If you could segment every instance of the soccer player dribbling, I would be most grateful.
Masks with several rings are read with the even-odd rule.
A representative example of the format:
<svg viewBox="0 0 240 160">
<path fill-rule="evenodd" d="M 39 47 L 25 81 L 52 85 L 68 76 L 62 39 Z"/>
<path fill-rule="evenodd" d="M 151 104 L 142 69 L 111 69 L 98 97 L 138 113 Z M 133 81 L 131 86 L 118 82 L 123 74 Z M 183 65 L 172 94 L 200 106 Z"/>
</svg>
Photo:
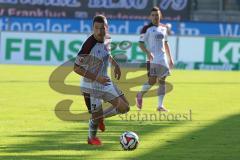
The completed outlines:
<svg viewBox="0 0 240 160">
<path fill-rule="evenodd" d="M 167 76 L 170 75 L 170 69 L 172 69 L 174 64 L 169 47 L 167 37 L 167 29 L 166 25 L 160 23 L 160 18 L 161 20 L 162 16 L 160 9 L 157 7 L 153 7 L 151 11 L 150 17 L 151 19 L 151 23 L 143 27 L 143 28 L 141 32 L 139 43 L 139 47 L 143 50 L 142 51 L 146 53 L 148 58 L 147 66 L 148 72 L 148 82 L 147 82 L 142 86 L 142 90 L 137 94 L 136 101 L 138 109 L 141 110 L 143 101 L 142 99 L 144 95 L 157 81 L 157 79 L 159 83 L 158 94 L 158 103 L 157 110 L 160 111 L 169 111 L 164 107 L 163 102 L 163 100 L 165 95 L 166 89 L 166 85 L 165 81 Z"/>
<path fill-rule="evenodd" d="M 108 27 L 108 23 L 106 17 L 102 15 L 96 15 L 93 20 L 93 34 L 89 36 L 82 46 L 76 58 L 74 66 L 74 71 L 79 75 L 84 76 L 80 84 L 80 88 L 85 100 L 86 105 L 91 116 L 89 123 L 88 144 L 93 145 L 102 145 L 101 140 L 97 136 L 97 130 L 105 131 L 104 118 L 110 117 L 119 114 L 125 113 L 129 111 L 129 104 L 122 91 L 118 89 L 116 85 L 111 81 L 107 73 L 108 63 L 110 62 L 114 68 L 115 78 L 120 79 L 121 75 L 121 71 L 119 66 L 117 62 L 111 57 L 109 48 L 108 47 L 109 43 L 107 42 L 106 35 Z M 112 106 L 104 110 L 102 108 L 102 102 L 103 100 L 110 103 Z"/>
</svg>

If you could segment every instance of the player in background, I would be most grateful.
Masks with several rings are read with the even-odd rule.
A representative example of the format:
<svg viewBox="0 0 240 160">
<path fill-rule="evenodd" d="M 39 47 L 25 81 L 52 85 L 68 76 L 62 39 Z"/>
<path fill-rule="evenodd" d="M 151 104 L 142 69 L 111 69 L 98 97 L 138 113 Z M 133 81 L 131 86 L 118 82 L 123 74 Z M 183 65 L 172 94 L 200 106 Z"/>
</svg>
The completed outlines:
<svg viewBox="0 0 240 160">
<path fill-rule="evenodd" d="M 164 107 L 163 102 L 166 90 L 166 86 L 165 82 L 166 78 L 170 73 L 170 69 L 172 69 L 174 65 L 167 39 L 167 29 L 166 25 L 160 23 L 160 18 L 161 20 L 162 16 L 160 9 L 157 7 L 153 7 L 151 11 L 150 17 L 151 19 L 151 23 L 143 27 L 141 33 L 139 42 L 139 46 L 142 50 L 144 52 L 147 54 L 148 62 L 147 60 L 148 78 L 148 82 L 147 82 L 143 85 L 141 90 L 137 95 L 136 99 L 137 107 L 142 110 L 142 98 L 144 95 L 157 81 L 157 79 L 159 83 L 158 94 L 158 105 L 157 110 L 160 111 L 169 111 Z"/>
<path fill-rule="evenodd" d="M 105 131 L 104 118 L 112 116 L 118 114 L 125 113 L 129 111 L 129 104 L 122 92 L 113 84 L 109 77 L 107 73 L 108 63 L 110 62 L 114 68 L 115 78 L 120 79 L 121 73 L 120 67 L 115 60 L 111 56 L 109 52 L 111 51 L 108 48 L 109 43 L 107 42 L 106 35 L 108 27 L 107 20 L 103 15 L 99 15 L 94 17 L 93 22 L 93 34 L 89 36 L 83 44 L 81 49 L 78 54 L 75 61 L 74 70 L 75 72 L 83 77 L 80 84 L 80 88 L 83 93 L 86 105 L 88 109 L 89 113 L 91 113 L 91 117 L 89 121 L 89 125 L 88 144 L 95 145 L 101 145 L 102 143 L 100 139 L 96 136 L 98 128 L 102 131 Z M 102 109 L 102 100 L 109 102 L 112 106 L 105 110 Z"/>
</svg>

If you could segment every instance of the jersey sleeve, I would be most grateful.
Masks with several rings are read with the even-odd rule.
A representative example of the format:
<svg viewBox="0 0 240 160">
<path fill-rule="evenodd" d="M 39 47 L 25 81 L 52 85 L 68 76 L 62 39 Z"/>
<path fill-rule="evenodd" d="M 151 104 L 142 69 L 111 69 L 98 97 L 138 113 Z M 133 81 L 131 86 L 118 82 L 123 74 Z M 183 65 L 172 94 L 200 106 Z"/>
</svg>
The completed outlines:
<svg viewBox="0 0 240 160">
<path fill-rule="evenodd" d="M 86 55 L 90 54 L 91 50 L 90 51 L 84 43 L 83 45 L 80 51 L 79 51 L 77 56 L 76 57 L 75 61 L 75 65 L 80 66 L 84 60 L 86 56 Z"/>
<path fill-rule="evenodd" d="M 167 42 L 168 42 L 168 37 L 167 28 L 166 28 L 164 37 L 164 41 Z"/>
<path fill-rule="evenodd" d="M 75 65 L 80 66 L 81 62 L 82 61 L 84 57 L 82 57 L 78 55 L 75 60 Z"/>
<path fill-rule="evenodd" d="M 144 26 L 141 31 L 140 35 L 139 42 L 146 42 L 148 38 L 148 31 L 147 33 L 148 26 Z"/>
<path fill-rule="evenodd" d="M 93 47 L 95 46 L 96 42 L 92 36 L 90 37 L 86 40 L 82 46 L 82 47 L 78 53 L 78 54 L 75 60 L 75 65 L 80 66 L 84 60 L 85 59 L 87 58 L 90 53 Z"/>
</svg>

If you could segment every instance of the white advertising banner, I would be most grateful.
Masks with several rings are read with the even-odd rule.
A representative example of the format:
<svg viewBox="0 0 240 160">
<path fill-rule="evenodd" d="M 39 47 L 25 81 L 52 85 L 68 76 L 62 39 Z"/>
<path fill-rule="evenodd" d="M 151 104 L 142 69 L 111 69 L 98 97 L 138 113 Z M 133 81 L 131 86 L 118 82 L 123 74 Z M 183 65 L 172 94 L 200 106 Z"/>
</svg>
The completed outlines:
<svg viewBox="0 0 240 160">
<path fill-rule="evenodd" d="M 69 59 L 75 57 L 84 40 L 85 40 L 87 36 L 83 34 L 66 34 L 44 33 L 30 33 L 8 32 L 2 32 L 1 36 L 1 40 L 0 63 L 15 64 L 27 64 L 50 65 L 55 65 L 60 64 Z"/>
<path fill-rule="evenodd" d="M 54 33 L 31 33 L 9 32 L 2 32 L 1 36 L 0 59 L 0 63 L 9 64 L 26 64 L 49 65 L 59 65 L 76 56 L 83 43 L 89 35 L 83 34 L 76 34 Z M 116 35 L 111 35 L 111 46 L 112 50 L 111 54 L 114 56 L 120 55 L 124 58 L 129 62 L 146 62 L 146 54 L 142 52 L 138 45 L 139 35 L 118 35 L 114 34 Z M 173 57 L 174 59 L 176 56 L 176 37 L 169 37 L 169 42 Z"/>
<path fill-rule="evenodd" d="M 85 34 L 48 33 L 5 32 L 1 32 L 0 37 L 0 63 L 7 64 L 26 64 L 49 65 L 58 65 L 63 63 L 70 59 L 75 57 L 82 45 L 89 35 Z M 182 36 L 184 37 L 169 36 L 169 43 L 173 58 L 175 61 L 189 63 L 205 63 L 209 64 L 213 63 L 226 64 L 238 64 L 240 61 L 240 38 L 218 37 L 190 37 Z M 138 45 L 139 35 L 121 35 L 113 34 L 111 37 L 111 53 L 114 57 L 124 61 L 141 63 L 146 61 L 146 54 L 142 52 Z"/>
<path fill-rule="evenodd" d="M 179 40 L 178 61 L 187 62 L 203 62 L 204 60 L 204 52 L 205 38 L 203 37 L 180 37 Z"/>
</svg>

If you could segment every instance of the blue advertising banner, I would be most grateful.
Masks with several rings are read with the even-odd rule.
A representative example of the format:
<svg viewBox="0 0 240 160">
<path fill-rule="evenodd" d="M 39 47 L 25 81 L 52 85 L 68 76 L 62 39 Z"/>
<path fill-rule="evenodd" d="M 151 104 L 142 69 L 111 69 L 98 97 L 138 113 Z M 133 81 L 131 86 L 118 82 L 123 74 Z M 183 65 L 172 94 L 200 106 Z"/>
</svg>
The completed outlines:
<svg viewBox="0 0 240 160">
<path fill-rule="evenodd" d="M 90 19 L 84 19 L 80 20 L 72 19 L 61 19 L 53 18 L 49 19 L 41 18 L 17 18 L 12 17 L 14 18 L 1 18 L 0 20 L 0 24 L 1 30 L 6 31 L 28 31 L 33 32 L 31 31 L 38 32 L 56 32 L 75 33 L 73 32 L 82 33 L 90 33 L 92 28 L 92 20 Z M 144 24 L 150 23 L 146 20 L 114 20 L 109 20 L 109 32 L 119 34 L 134 34 L 139 33 Z"/>
<path fill-rule="evenodd" d="M 221 36 L 234 36 L 232 37 L 240 36 L 240 24 L 236 23 L 220 23 L 202 22 L 179 22 L 177 29 L 177 33 L 180 35 L 188 35 L 192 36 L 199 35 L 204 35 Z M 177 28 L 172 28 L 175 29 Z"/>
<path fill-rule="evenodd" d="M 52 32 L 75 33 L 90 33 L 92 26 L 92 19 L 72 19 L 50 18 L 29 18 L 9 17 L 11 18 L 4 17 L 0 17 L 0 30 L 7 31 L 24 31 L 24 32 L 28 31 L 33 32 Z M 173 34 L 178 35 L 201 36 L 207 35 L 214 36 L 227 36 L 236 37 L 240 36 L 240 24 L 236 23 L 221 23 L 201 22 L 179 21 L 167 21 L 165 20 L 161 23 L 171 23 L 172 27 Z M 141 29 L 144 25 L 149 23 L 149 20 L 125 20 L 109 19 L 109 32 L 116 34 L 139 34 Z"/>
</svg>

